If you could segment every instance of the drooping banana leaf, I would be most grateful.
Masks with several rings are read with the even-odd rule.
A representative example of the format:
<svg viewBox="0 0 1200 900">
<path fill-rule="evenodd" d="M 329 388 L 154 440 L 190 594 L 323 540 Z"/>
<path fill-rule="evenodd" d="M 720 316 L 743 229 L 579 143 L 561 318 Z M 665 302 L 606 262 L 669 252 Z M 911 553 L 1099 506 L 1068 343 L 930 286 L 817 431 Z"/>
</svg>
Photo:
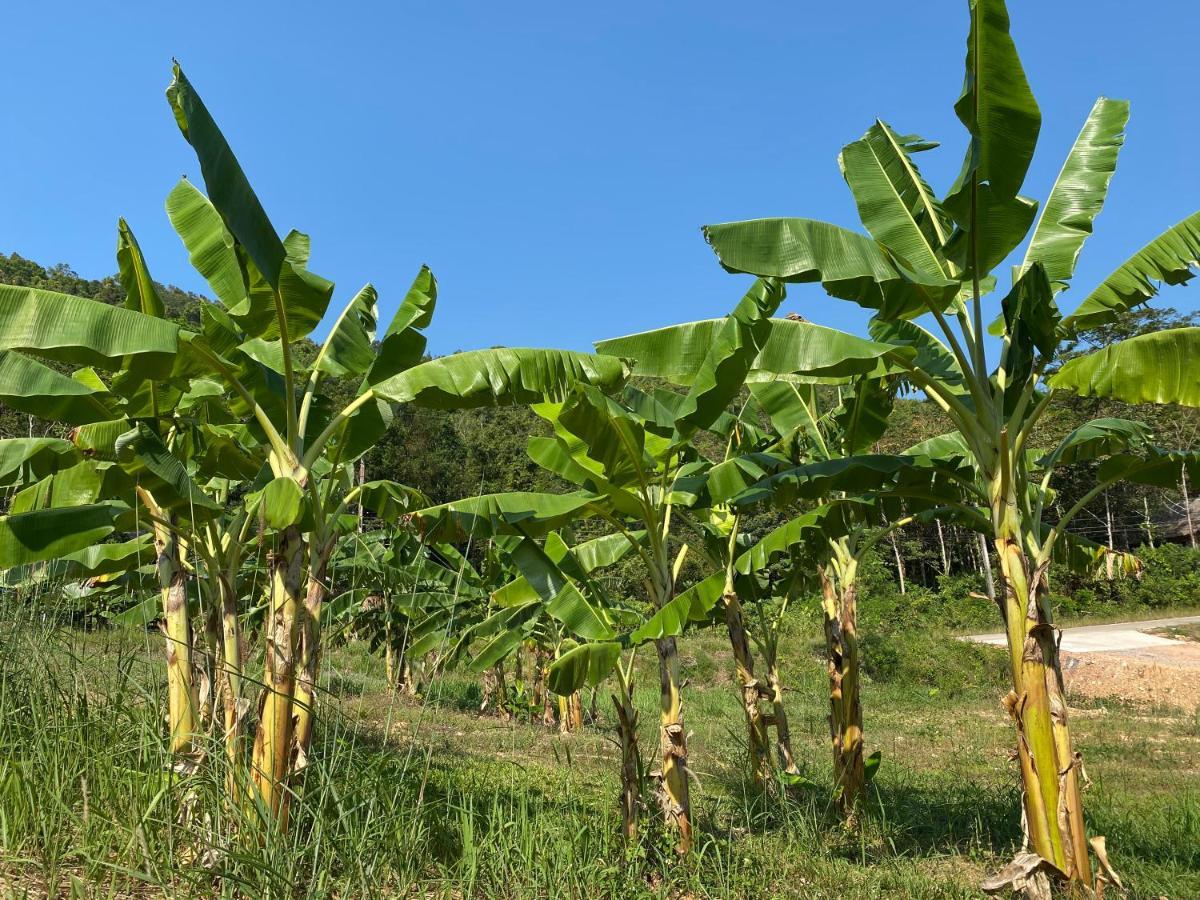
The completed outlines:
<svg viewBox="0 0 1200 900">
<path fill-rule="evenodd" d="M 786 295 L 782 283 L 772 279 L 758 279 L 716 332 L 687 394 L 675 412 L 674 427 L 677 441 L 686 441 L 698 430 L 708 428 L 738 395 L 755 360 L 771 333 L 771 318 Z"/>
<path fill-rule="evenodd" d="M 891 257 L 870 237 L 824 222 L 798 218 L 773 218 L 704 226 L 703 233 L 727 271 L 781 279 L 790 283 L 820 283 L 830 295 L 885 313 L 887 317 L 910 317 L 925 311 L 930 304 L 942 310 L 957 296 L 958 282 L 913 272 Z"/>
<path fill-rule="evenodd" d="M 376 480 L 363 484 L 358 490 L 358 498 L 362 506 L 370 510 L 379 518 L 389 522 L 396 522 L 404 515 L 416 509 L 428 507 L 428 499 L 419 490 L 390 480 Z"/>
<path fill-rule="evenodd" d="M 1087 422 L 1072 431 L 1048 454 L 1037 462 L 1040 467 L 1049 468 L 1091 460 L 1144 446 L 1150 441 L 1150 428 L 1143 423 L 1119 418 L 1102 418 Z"/>
<path fill-rule="evenodd" d="M 887 321 L 873 316 L 869 323 L 868 330 L 873 339 L 881 343 L 908 347 L 915 351 L 913 365 L 938 383 L 948 388 L 953 394 L 964 395 L 968 393 L 966 381 L 961 367 L 952 352 L 935 336 L 917 323 L 904 320 Z"/>
<path fill-rule="evenodd" d="M 412 512 L 412 523 L 428 541 L 458 541 L 470 538 L 483 539 L 503 534 L 526 534 L 536 536 L 558 529 L 576 520 L 593 514 L 594 496 L 588 493 L 551 494 L 523 492 L 512 492 L 472 497 Z"/>
<path fill-rule="evenodd" d="M 79 453 L 70 441 L 53 438 L 13 438 L 0 441 L 0 487 L 9 487 L 20 484 L 26 484 L 39 480 L 63 469 L 75 465 L 79 460 Z"/>
<path fill-rule="evenodd" d="M 842 455 L 851 456 L 872 447 L 886 431 L 895 396 L 896 385 L 888 379 L 860 378 L 855 383 L 852 390 L 843 396 L 842 405 L 831 415 L 835 428 L 834 435 Z"/>
<path fill-rule="evenodd" d="M 773 374 L 805 373 L 810 375 L 839 378 L 881 371 L 881 359 L 897 348 L 811 323 L 782 319 L 771 319 L 771 331 L 760 353 L 753 362 L 752 369 Z M 597 342 L 595 346 L 599 352 L 636 361 L 633 373 L 644 376 L 661 377 L 680 384 L 690 384 L 694 379 L 724 320 L 712 318 Z"/>
<path fill-rule="evenodd" d="M 76 507 L 44 509 L 15 515 L 0 516 L 0 568 L 9 568 L 55 558 L 78 551 L 100 542 L 113 532 L 121 510 L 111 504 L 102 503 Z"/>
<path fill-rule="evenodd" d="M 1152 403 L 1200 407 L 1200 326 L 1165 330 L 1130 338 L 1068 361 L 1048 382 L 1052 388 L 1071 391 L 1082 396 L 1115 399 L 1129 404 Z"/>
<path fill-rule="evenodd" d="M 623 384 L 628 374 L 624 364 L 616 357 L 545 349 L 499 348 L 464 352 L 424 362 L 374 385 L 373 389 L 378 396 L 396 403 L 410 402 L 437 409 L 461 409 L 481 406 L 527 404 L 548 400 L 563 400 L 575 383 L 591 384 L 605 390 L 614 390 Z"/>
<path fill-rule="evenodd" d="M 164 376 L 170 373 L 179 347 L 179 328 L 175 324 L 96 300 L 86 299 L 37 288 L 0 285 L 0 350 L 28 351 L 53 360 L 110 370 L 126 368 L 145 376 Z"/>
<path fill-rule="evenodd" d="M 1063 330 L 1069 334 L 1117 321 L 1122 313 L 1146 303 L 1157 294 L 1160 284 L 1179 285 L 1189 281 L 1200 264 L 1200 212 L 1196 212 L 1168 229 L 1145 246 L 1108 276 L 1063 322 Z"/>
<path fill-rule="evenodd" d="M 0 351 L 0 401 L 12 408 L 45 419 L 78 425 L 98 422 L 114 418 L 115 414 L 110 408 L 111 395 L 107 391 L 61 374 L 45 365 L 14 351 Z"/>
<path fill-rule="evenodd" d="M 569 696 L 585 685 L 598 686 L 612 671 L 620 658 L 622 645 L 615 642 L 589 642 L 571 648 L 557 658 L 550 666 L 548 672 L 548 685 L 551 691 L 561 696 Z"/>
<path fill-rule="evenodd" d="M 115 446 L 116 456 L 124 470 L 141 486 L 152 493 L 157 505 L 170 510 L 179 518 L 192 521 L 206 521 L 221 513 L 224 507 L 210 498 L 192 479 L 184 463 L 171 452 L 156 433 L 145 422 L 138 422 L 134 428 L 117 439 Z"/>
</svg>

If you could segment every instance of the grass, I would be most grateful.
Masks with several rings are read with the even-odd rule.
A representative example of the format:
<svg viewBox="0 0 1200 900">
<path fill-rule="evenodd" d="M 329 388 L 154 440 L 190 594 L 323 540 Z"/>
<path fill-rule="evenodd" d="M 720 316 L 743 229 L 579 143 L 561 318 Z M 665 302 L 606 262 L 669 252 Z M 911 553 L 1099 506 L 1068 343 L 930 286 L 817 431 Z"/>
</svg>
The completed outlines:
<svg viewBox="0 0 1200 900">
<path fill-rule="evenodd" d="M 993 682 L 970 683 L 972 669 L 953 669 L 958 690 L 877 680 L 864 686 L 868 750 L 883 750 L 861 833 L 845 832 L 831 810 L 823 677 L 807 620 L 798 616 L 784 644 L 795 751 L 811 786 L 788 798 L 765 797 L 744 780 L 740 706 L 730 681 L 729 657 L 721 634 L 692 635 L 681 643 L 699 840 L 693 858 L 677 862 L 659 840 L 629 852 L 617 838 L 617 757 L 610 705 L 603 697 L 600 723 L 564 737 L 535 724 L 477 716 L 478 684 L 463 673 L 439 677 L 419 703 L 385 691 L 382 662 L 357 643 L 332 650 L 323 669 L 326 693 L 317 746 L 299 793 L 291 833 L 260 838 L 222 801 L 219 753 L 193 777 L 176 776 L 166 767 L 159 637 L 133 630 L 83 631 L 40 622 L 10 611 L 0 618 L 0 892 L 9 896 L 352 897 L 365 896 L 528 897 L 976 897 L 981 878 L 1007 861 L 1020 844 L 1018 777 L 1008 753 L 1014 739 Z M 1091 782 L 1085 798 L 1092 828 L 1108 837 L 1111 859 L 1137 897 L 1200 896 L 1200 730 L 1172 709 L 1144 710 L 1093 701 L 1072 712 Z M 657 746 L 656 683 L 650 653 L 644 653 L 637 692 L 644 753 Z"/>
<path fill-rule="evenodd" d="M 1200 623 L 1191 623 L 1190 624 L 1174 625 L 1153 629 L 1147 633 L 1185 641 L 1200 642 Z"/>
<path fill-rule="evenodd" d="M 1099 614 L 1072 616 L 1063 617 L 1059 624 L 1065 627 L 1085 625 L 1094 625 L 1130 622 L 1152 621 L 1160 619 L 1196 616 L 1200 615 L 1200 607 L 1193 605 L 1187 606 L 1174 606 L 1157 609 L 1144 607 L 1136 607 Z"/>
</svg>

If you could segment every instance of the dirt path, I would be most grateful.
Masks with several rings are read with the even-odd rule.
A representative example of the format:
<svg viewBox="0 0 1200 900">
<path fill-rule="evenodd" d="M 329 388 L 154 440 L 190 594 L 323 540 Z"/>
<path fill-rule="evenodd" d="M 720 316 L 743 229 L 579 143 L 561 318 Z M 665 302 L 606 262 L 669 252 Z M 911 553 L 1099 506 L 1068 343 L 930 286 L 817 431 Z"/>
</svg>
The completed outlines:
<svg viewBox="0 0 1200 900">
<path fill-rule="evenodd" d="M 1098 652 L 1125 651 L 1153 648 L 1179 647 L 1181 641 L 1146 633 L 1153 630 L 1174 626 L 1200 624 L 1200 615 L 1131 622 L 1069 627 L 1062 629 L 1061 651 L 1071 654 Z M 1006 640 L 1005 635 L 1001 633 L 970 635 L 965 638 L 971 641 L 1004 647 Z"/>
<path fill-rule="evenodd" d="M 1146 621 L 1063 628 L 1061 647 L 1067 691 L 1071 695 L 1099 698 L 1112 698 L 1144 705 L 1177 707 L 1192 712 L 1200 708 L 1200 643 L 1146 632 L 1176 626 L 1200 624 L 1200 615 Z M 967 640 L 1002 646 L 1005 642 L 1004 634 L 968 635 Z"/>
</svg>

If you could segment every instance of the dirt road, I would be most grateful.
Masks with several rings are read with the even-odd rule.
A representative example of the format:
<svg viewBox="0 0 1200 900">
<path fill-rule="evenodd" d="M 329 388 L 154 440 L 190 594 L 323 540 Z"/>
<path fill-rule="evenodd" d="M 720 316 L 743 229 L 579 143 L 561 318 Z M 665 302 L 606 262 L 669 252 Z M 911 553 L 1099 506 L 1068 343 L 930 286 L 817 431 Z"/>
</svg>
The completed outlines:
<svg viewBox="0 0 1200 900">
<path fill-rule="evenodd" d="M 1111 698 L 1144 705 L 1177 707 L 1192 712 L 1200 708 L 1200 643 L 1147 633 L 1154 630 L 1200 623 L 1200 615 L 1143 621 L 1063 628 L 1061 645 L 1064 673 L 1068 695 Z M 1002 646 L 1006 643 L 1003 634 L 968 635 L 967 640 Z"/>
<path fill-rule="evenodd" d="M 1168 627 L 1200 623 L 1200 616 L 1187 616 L 1144 621 L 1069 627 L 1062 630 L 1061 651 L 1072 654 L 1094 652 L 1126 651 L 1158 647 L 1178 647 L 1181 641 L 1145 632 Z M 1006 641 L 1004 633 L 969 635 L 967 639 L 975 642 L 1003 646 Z"/>
</svg>

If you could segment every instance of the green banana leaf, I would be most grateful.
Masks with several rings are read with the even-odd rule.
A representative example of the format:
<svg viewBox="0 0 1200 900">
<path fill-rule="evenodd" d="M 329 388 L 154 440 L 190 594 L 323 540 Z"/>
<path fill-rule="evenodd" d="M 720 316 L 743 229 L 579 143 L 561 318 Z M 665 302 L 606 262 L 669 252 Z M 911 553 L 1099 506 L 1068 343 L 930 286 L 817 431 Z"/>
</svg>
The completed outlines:
<svg viewBox="0 0 1200 900">
<path fill-rule="evenodd" d="M 179 329 L 177 325 L 97 300 L 86 299 L 31 287 L 0 285 L 0 350 L 23 350 L 53 360 L 108 370 L 130 369 L 145 377 L 165 376 L 171 373 L 179 346 Z"/>
<path fill-rule="evenodd" d="M 435 277 L 427 266 L 422 266 L 399 307 L 380 343 L 366 378 L 366 383 L 372 385 L 382 382 L 420 362 L 425 351 L 426 339 L 420 332 L 431 323 L 436 304 L 438 285 Z"/>
<path fill-rule="evenodd" d="M 1148 445 L 1151 437 L 1150 428 L 1143 423 L 1119 418 L 1102 418 L 1087 422 L 1075 429 L 1064 438 L 1054 450 L 1038 461 L 1039 466 L 1047 469 L 1095 459 Z"/>
<path fill-rule="evenodd" d="M 876 241 L 900 258 L 924 277 L 941 281 L 948 277 L 938 255 L 949 233 L 941 210 L 898 136 L 878 120 L 862 138 L 844 147 L 839 158 L 843 174 L 853 194 L 863 224 Z"/>
<path fill-rule="evenodd" d="M 165 315 L 165 309 L 135 236 L 123 217 L 122 217 L 118 222 L 118 241 L 117 258 L 119 270 L 119 277 L 126 294 L 125 307 L 152 317 L 162 319 Z"/>
<path fill-rule="evenodd" d="M 167 98 L 182 134 L 195 150 L 212 204 L 220 213 L 228 229 L 247 254 L 242 267 L 259 273 L 276 296 L 283 315 L 273 318 L 257 315 L 258 311 L 269 307 L 262 301 L 255 302 L 253 272 L 246 302 L 231 314 L 244 316 L 255 323 L 251 336 L 269 339 L 280 336 L 283 327 L 289 340 L 295 340 L 308 335 L 322 319 L 332 294 L 333 284 L 307 270 L 308 242 L 305 236 L 292 233 L 287 240 L 281 241 L 227 142 L 197 93 L 177 63 L 173 67 L 173 78 L 167 89 Z"/>
<path fill-rule="evenodd" d="M 614 642 L 590 642 L 571 648 L 557 658 L 550 666 L 548 672 L 548 685 L 551 691 L 561 696 L 569 696 L 585 685 L 595 686 L 602 682 L 616 666 L 622 651 L 622 645 Z"/>
<path fill-rule="evenodd" d="M 1029 243 L 1020 271 L 1025 271 L 1035 260 L 1043 265 L 1050 280 L 1059 287 L 1072 277 L 1083 245 L 1092 232 L 1093 222 L 1102 209 L 1117 162 L 1129 116 L 1129 102 L 1101 97 L 1096 100 L 1082 129 L 1071 149 L 1047 200 Z"/>
<path fill-rule="evenodd" d="M 102 503 L 76 507 L 44 509 L 14 515 L 0 516 L 0 568 L 8 568 L 56 558 L 82 550 L 103 540 L 113 532 L 120 510 L 112 504 Z"/>
<path fill-rule="evenodd" d="M 64 422 L 68 425 L 83 425 L 114 418 L 115 414 L 109 407 L 112 397 L 107 391 L 91 385 L 81 383 L 12 350 L 0 350 L 0 402 L 41 419 Z"/>
<path fill-rule="evenodd" d="M 1195 268 L 1200 265 L 1200 212 L 1196 212 L 1163 232 L 1115 270 L 1063 322 L 1064 331 L 1070 334 L 1118 321 L 1122 313 L 1146 303 L 1158 293 L 1160 284 L 1183 285 L 1193 277 Z"/>
<path fill-rule="evenodd" d="M 79 462 L 80 456 L 75 446 L 68 440 L 43 438 L 16 438 L 0 440 L 0 487 L 8 487 L 37 481 Z"/>
<path fill-rule="evenodd" d="M 738 395 L 755 360 L 771 332 L 771 318 L 786 295 L 782 283 L 771 279 L 758 279 L 717 331 L 693 380 L 690 389 L 675 412 L 674 427 L 677 441 L 686 441 L 698 430 L 708 428 Z"/>
<path fill-rule="evenodd" d="M 955 105 L 956 114 L 971 136 L 962 170 L 945 203 L 962 227 L 966 221 L 973 184 L 988 184 L 996 200 L 1003 203 L 1016 199 L 1034 154 L 1041 123 L 1041 114 L 1025 76 L 1021 62 L 1009 31 L 1009 17 L 1004 0 L 969 0 L 970 19 L 963 89 Z"/>
<path fill-rule="evenodd" d="M 191 264 L 206 280 L 217 298 L 229 309 L 239 308 L 247 298 L 247 288 L 232 236 L 226 228 L 220 214 L 205 195 L 187 179 L 183 177 L 167 196 L 166 209 L 168 217 L 188 252 Z"/>
<path fill-rule="evenodd" d="M 771 331 L 759 355 L 755 359 L 751 369 L 761 372 L 780 374 L 804 373 L 809 375 L 839 378 L 878 372 L 886 355 L 896 351 L 895 347 L 857 337 L 834 329 L 803 322 L 784 319 L 771 319 Z M 693 381 L 724 322 L 721 318 L 687 323 L 597 342 L 595 346 L 599 352 L 636 361 L 633 374 L 662 378 L 685 385 Z"/>
<path fill-rule="evenodd" d="M 476 496 L 412 512 L 411 524 L 429 541 L 462 541 L 470 538 L 483 539 L 504 534 L 515 534 L 535 536 L 547 533 L 594 514 L 595 495 L 581 492 L 562 494 L 513 492 Z"/>
<path fill-rule="evenodd" d="M 184 463 L 172 453 L 147 423 L 140 422 L 116 440 L 115 454 L 123 469 L 143 487 L 151 492 L 157 504 L 181 519 L 191 521 L 207 521 L 223 512 L 224 507 L 206 495 L 202 489 L 194 483 Z"/>
<path fill-rule="evenodd" d="M 887 318 L 910 317 L 924 312 L 931 304 L 940 310 L 952 302 L 958 293 L 958 281 L 918 274 L 892 258 L 869 237 L 825 222 L 799 218 L 773 218 L 704 226 L 703 233 L 726 271 L 781 279 L 791 283 L 820 283 L 830 295 L 885 313 Z"/>
<path fill-rule="evenodd" d="M 517 405 L 564 399 L 574 384 L 585 383 L 607 390 L 615 390 L 625 382 L 628 372 L 623 363 L 615 357 L 546 349 L 499 348 L 463 352 L 427 361 L 373 385 L 373 389 L 378 396 L 395 403 L 412 402 L 422 406 L 441 409 L 459 409 L 493 405 Z"/>
<path fill-rule="evenodd" d="M 1200 326 L 1165 330 L 1130 338 L 1068 361 L 1048 382 L 1052 388 L 1071 391 L 1081 396 L 1113 399 L 1132 404 L 1146 403 L 1173 404 L 1197 407 L 1200 403 Z"/>
</svg>

